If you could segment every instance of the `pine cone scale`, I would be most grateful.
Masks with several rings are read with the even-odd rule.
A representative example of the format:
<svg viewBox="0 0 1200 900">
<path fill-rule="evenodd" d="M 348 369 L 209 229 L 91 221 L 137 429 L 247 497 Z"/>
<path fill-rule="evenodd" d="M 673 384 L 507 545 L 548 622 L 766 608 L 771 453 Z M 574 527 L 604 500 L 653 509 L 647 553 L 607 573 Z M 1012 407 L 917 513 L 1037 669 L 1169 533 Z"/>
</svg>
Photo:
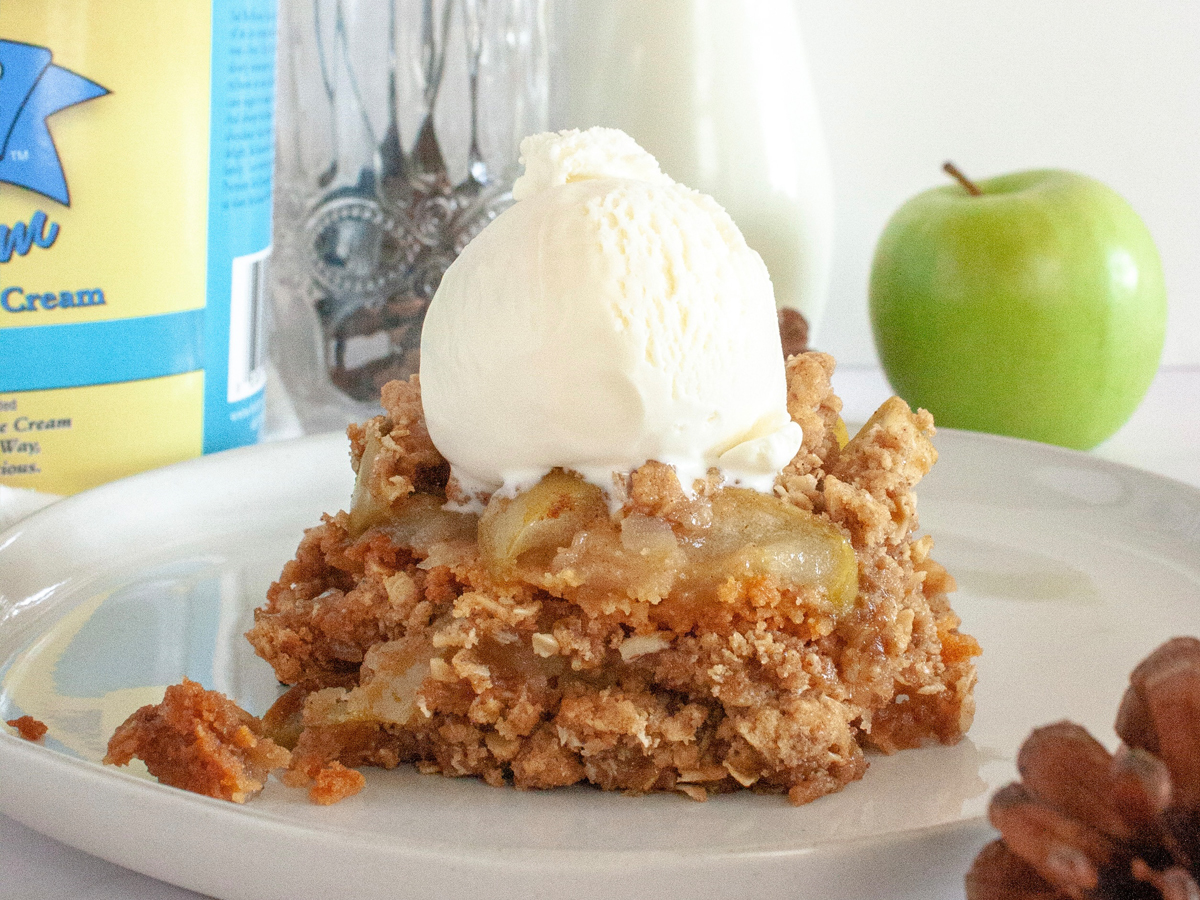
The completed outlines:
<svg viewBox="0 0 1200 900">
<path fill-rule="evenodd" d="M 1135 693 L 1147 707 L 1156 738 L 1157 753 L 1170 771 L 1177 804 L 1190 809 L 1200 808 L 1200 641 L 1189 638 L 1177 638 L 1167 643 L 1134 670 L 1129 691 Z M 1136 747 L 1137 735 L 1132 735 L 1133 739 L 1125 741 Z"/>
<path fill-rule="evenodd" d="M 1062 895 L 1049 884 L 1027 863 L 1007 846 L 1003 840 L 995 840 L 984 847 L 971 871 L 966 876 L 967 896 L 973 900 L 1058 900 Z"/>
<path fill-rule="evenodd" d="M 1122 841 L 1134 838 L 1134 831 L 1115 806 L 1113 794 L 1116 780 L 1113 769 L 1113 758 L 1106 749 L 1081 726 L 1067 721 L 1034 730 L 1022 746 L 1017 759 L 1017 768 L 1026 787 L 1042 801 L 1109 836 Z"/>
<path fill-rule="evenodd" d="M 1000 790 L 990 803 L 989 814 L 990 821 L 1004 836 L 1009 847 L 1029 863 L 1046 881 L 1073 898 L 1084 898 L 1099 885 L 1099 871 L 1111 864 L 1117 853 L 1117 845 L 1100 832 L 1045 803 L 1020 784 L 1012 784 Z"/>
</svg>

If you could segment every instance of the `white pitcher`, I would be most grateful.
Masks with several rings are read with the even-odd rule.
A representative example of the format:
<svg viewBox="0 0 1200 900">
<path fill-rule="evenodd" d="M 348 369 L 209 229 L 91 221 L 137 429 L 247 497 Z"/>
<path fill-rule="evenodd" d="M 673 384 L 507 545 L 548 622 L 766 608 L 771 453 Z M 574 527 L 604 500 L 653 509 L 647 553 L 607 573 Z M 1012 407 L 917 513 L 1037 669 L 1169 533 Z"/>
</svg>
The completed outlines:
<svg viewBox="0 0 1200 900">
<path fill-rule="evenodd" d="M 809 320 L 810 336 L 818 327 L 827 296 L 833 232 L 832 178 L 793 0 L 592 0 L 563 4 L 559 49 L 564 76 L 557 117 L 568 127 L 609 126 L 624 129 L 658 159 L 664 171 L 674 179 L 709 194 L 725 207 L 769 267 L 778 305 L 797 309 Z"/>
</svg>

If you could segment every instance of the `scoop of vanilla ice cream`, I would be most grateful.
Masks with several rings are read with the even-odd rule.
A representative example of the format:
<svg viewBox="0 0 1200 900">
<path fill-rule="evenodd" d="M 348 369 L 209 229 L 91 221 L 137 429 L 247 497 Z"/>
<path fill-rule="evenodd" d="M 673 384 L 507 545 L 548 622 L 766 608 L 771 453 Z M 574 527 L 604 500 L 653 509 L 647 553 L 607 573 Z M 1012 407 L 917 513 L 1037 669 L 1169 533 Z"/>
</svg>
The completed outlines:
<svg viewBox="0 0 1200 900">
<path fill-rule="evenodd" d="M 803 433 L 787 414 L 785 373 L 772 288 L 765 266 L 721 207 L 711 198 L 673 182 L 629 136 L 611 128 L 532 135 L 520 145 L 525 172 L 513 188 L 517 202 L 488 225 L 447 269 L 423 325 L 420 377 L 428 432 L 467 495 L 521 491 L 555 467 L 565 467 L 608 490 L 615 473 L 626 474 L 651 459 L 673 465 L 685 490 L 716 466 L 728 482 L 769 492 L 776 475 L 798 451 Z"/>
</svg>

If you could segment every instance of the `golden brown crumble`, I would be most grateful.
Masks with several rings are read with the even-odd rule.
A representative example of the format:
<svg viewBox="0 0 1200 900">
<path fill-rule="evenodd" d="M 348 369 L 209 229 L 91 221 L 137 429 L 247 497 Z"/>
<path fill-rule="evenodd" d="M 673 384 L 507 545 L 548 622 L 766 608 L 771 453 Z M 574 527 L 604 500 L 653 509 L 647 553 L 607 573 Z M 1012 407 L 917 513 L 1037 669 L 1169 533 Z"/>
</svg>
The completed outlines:
<svg viewBox="0 0 1200 900">
<path fill-rule="evenodd" d="M 517 498 L 492 498 L 481 517 L 444 510 L 449 470 L 425 431 L 417 379 L 384 388 L 385 415 L 350 430 L 352 461 L 358 478 L 351 506 L 308 531 L 257 614 L 248 638 L 283 683 L 295 685 L 265 718 L 267 733 L 293 750 L 289 783 L 340 784 L 342 767 L 416 765 L 421 772 L 478 776 L 490 784 L 543 789 L 582 781 L 627 792 L 677 791 L 694 799 L 741 788 L 785 794 L 803 804 L 864 775 L 864 746 L 890 752 L 932 741 L 955 743 L 971 724 L 977 642 L 960 632 L 947 597 L 954 580 L 929 556 L 931 540 L 918 537 L 914 486 L 935 462 L 932 417 L 891 399 L 846 443 L 828 355 L 807 353 L 788 360 L 788 412 L 803 427 L 804 444 L 776 482 L 775 497 L 721 486 L 715 474 L 685 493 L 671 468 L 651 461 L 615 487 L 621 507 L 612 513 L 598 489 L 559 469 Z"/>
<path fill-rule="evenodd" d="M 242 803 L 262 790 L 270 771 L 288 766 L 291 754 L 263 734 L 261 722 L 218 692 L 205 690 L 202 686 L 185 678 L 181 684 L 168 687 L 161 704 L 142 706 L 119 727 L 109 742 L 104 763 L 125 766 L 135 757 L 144 760 L 148 770 L 163 783 L 219 799 Z"/>
<path fill-rule="evenodd" d="M 39 720 L 29 715 L 25 715 L 12 720 L 6 720 L 6 724 L 15 729 L 21 738 L 33 742 L 41 740 L 48 732 L 48 726 Z"/>
</svg>

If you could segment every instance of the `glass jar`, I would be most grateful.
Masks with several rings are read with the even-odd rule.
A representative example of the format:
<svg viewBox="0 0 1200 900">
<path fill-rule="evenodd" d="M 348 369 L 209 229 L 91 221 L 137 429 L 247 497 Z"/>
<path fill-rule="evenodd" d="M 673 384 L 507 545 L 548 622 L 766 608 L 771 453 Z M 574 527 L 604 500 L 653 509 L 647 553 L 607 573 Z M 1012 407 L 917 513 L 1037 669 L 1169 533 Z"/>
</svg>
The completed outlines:
<svg viewBox="0 0 1200 900">
<path fill-rule="evenodd" d="M 548 26 L 545 0 L 284 0 L 280 5 L 279 77 L 274 240 L 272 357 L 305 431 L 327 430 L 376 413 L 381 384 L 417 372 L 422 317 L 444 271 L 467 241 L 510 203 L 521 138 L 546 128 L 548 109 Z"/>
</svg>

